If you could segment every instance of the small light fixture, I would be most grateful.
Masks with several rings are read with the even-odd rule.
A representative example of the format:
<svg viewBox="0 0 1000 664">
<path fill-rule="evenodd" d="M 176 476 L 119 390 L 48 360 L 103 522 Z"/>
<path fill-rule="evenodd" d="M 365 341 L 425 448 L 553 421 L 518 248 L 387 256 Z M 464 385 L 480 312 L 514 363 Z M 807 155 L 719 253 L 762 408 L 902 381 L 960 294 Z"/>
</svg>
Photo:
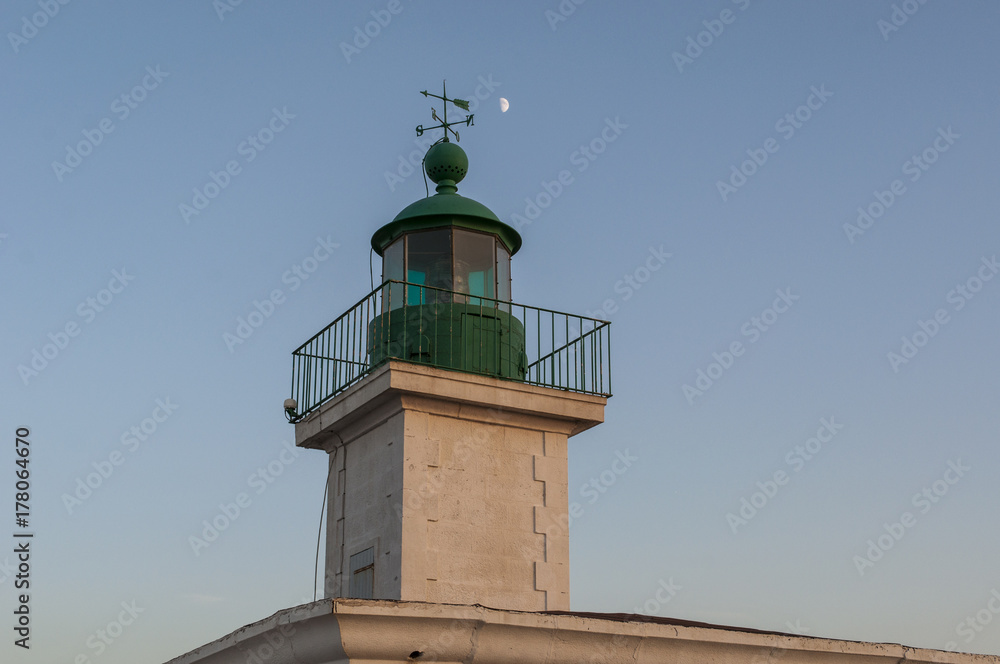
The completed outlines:
<svg viewBox="0 0 1000 664">
<path fill-rule="evenodd" d="M 297 406 L 297 402 L 294 398 L 289 398 L 284 401 L 284 410 L 287 418 L 289 422 L 294 421 L 298 416 L 296 412 Z"/>
</svg>

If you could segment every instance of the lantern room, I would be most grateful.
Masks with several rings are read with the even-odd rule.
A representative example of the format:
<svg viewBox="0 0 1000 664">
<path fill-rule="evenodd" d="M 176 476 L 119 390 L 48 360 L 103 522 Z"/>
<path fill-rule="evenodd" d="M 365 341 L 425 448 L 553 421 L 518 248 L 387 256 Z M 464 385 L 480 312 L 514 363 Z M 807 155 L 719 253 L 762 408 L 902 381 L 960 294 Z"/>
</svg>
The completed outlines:
<svg viewBox="0 0 1000 664">
<path fill-rule="evenodd" d="M 457 186 L 468 170 L 468 157 L 459 145 L 443 140 L 430 148 L 423 161 L 426 174 L 436 185 L 436 194 L 412 203 L 372 236 L 372 249 L 383 258 L 381 313 L 370 325 L 370 360 L 375 364 L 392 357 L 457 369 L 512 378 L 523 377 L 525 369 L 523 325 L 510 314 L 511 290 L 510 258 L 521 247 L 521 236 L 482 204 L 457 194 Z"/>
<path fill-rule="evenodd" d="M 510 301 L 510 250 L 495 234 L 453 225 L 452 227 L 421 230 L 401 234 L 382 252 L 383 264 L 383 281 L 403 281 L 476 297 Z M 428 289 L 410 288 L 405 303 L 409 305 L 422 304 L 433 301 L 470 301 L 467 297 L 434 292 Z M 404 300 L 397 297 L 391 304 L 395 307 L 403 306 Z"/>
</svg>

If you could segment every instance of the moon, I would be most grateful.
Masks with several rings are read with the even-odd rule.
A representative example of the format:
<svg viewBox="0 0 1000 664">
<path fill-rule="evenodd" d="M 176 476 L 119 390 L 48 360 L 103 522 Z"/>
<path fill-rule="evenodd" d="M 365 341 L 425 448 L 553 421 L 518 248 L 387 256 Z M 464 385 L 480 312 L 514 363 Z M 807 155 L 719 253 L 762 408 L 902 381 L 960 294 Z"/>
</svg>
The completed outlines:
<svg viewBox="0 0 1000 664">
<path fill-rule="evenodd" d="M 499 102 L 500 108 L 502 112 L 506 112 L 509 108 L 509 103 L 507 99 L 505 98 L 500 98 Z"/>
</svg>

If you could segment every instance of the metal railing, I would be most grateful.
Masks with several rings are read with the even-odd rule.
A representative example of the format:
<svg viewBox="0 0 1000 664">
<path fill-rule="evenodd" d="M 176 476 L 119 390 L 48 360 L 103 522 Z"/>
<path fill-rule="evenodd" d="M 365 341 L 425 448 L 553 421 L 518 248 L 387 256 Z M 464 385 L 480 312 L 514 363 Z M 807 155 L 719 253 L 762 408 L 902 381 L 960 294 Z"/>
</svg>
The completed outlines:
<svg viewBox="0 0 1000 664">
<path fill-rule="evenodd" d="M 287 415 L 295 423 L 391 358 L 586 394 L 611 396 L 610 322 L 419 284 L 392 280 L 381 285 L 293 352 L 292 397 L 298 405 Z"/>
</svg>

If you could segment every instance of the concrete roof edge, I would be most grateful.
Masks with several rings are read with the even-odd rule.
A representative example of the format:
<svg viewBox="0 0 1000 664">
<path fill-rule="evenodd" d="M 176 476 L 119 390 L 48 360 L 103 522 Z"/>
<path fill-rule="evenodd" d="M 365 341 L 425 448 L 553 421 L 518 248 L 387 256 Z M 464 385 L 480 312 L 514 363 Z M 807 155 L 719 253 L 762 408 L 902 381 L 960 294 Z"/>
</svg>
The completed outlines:
<svg viewBox="0 0 1000 664">
<path fill-rule="evenodd" d="M 315 664 L 346 656 L 351 661 L 408 661 L 410 652 L 420 651 L 440 660 L 489 663 L 509 660 L 510 643 L 539 658 L 523 657 L 523 661 L 543 661 L 554 664 L 580 661 L 581 653 L 593 653 L 596 648 L 632 651 L 634 661 L 661 661 L 667 651 L 676 659 L 707 657 L 707 650 L 728 652 L 732 661 L 752 661 L 763 652 L 778 650 L 798 653 L 797 662 L 827 662 L 911 662 L 915 664 L 1000 664 L 1000 657 L 915 648 L 898 644 L 862 642 L 739 628 L 663 618 L 615 614 L 510 611 L 481 606 L 384 600 L 334 599 L 285 609 L 168 662 L 172 664 L 242 664 L 253 649 L 263 649 L 281 630 L 282 640 L 292 650 L 279 661 Z"/>
</svg>

